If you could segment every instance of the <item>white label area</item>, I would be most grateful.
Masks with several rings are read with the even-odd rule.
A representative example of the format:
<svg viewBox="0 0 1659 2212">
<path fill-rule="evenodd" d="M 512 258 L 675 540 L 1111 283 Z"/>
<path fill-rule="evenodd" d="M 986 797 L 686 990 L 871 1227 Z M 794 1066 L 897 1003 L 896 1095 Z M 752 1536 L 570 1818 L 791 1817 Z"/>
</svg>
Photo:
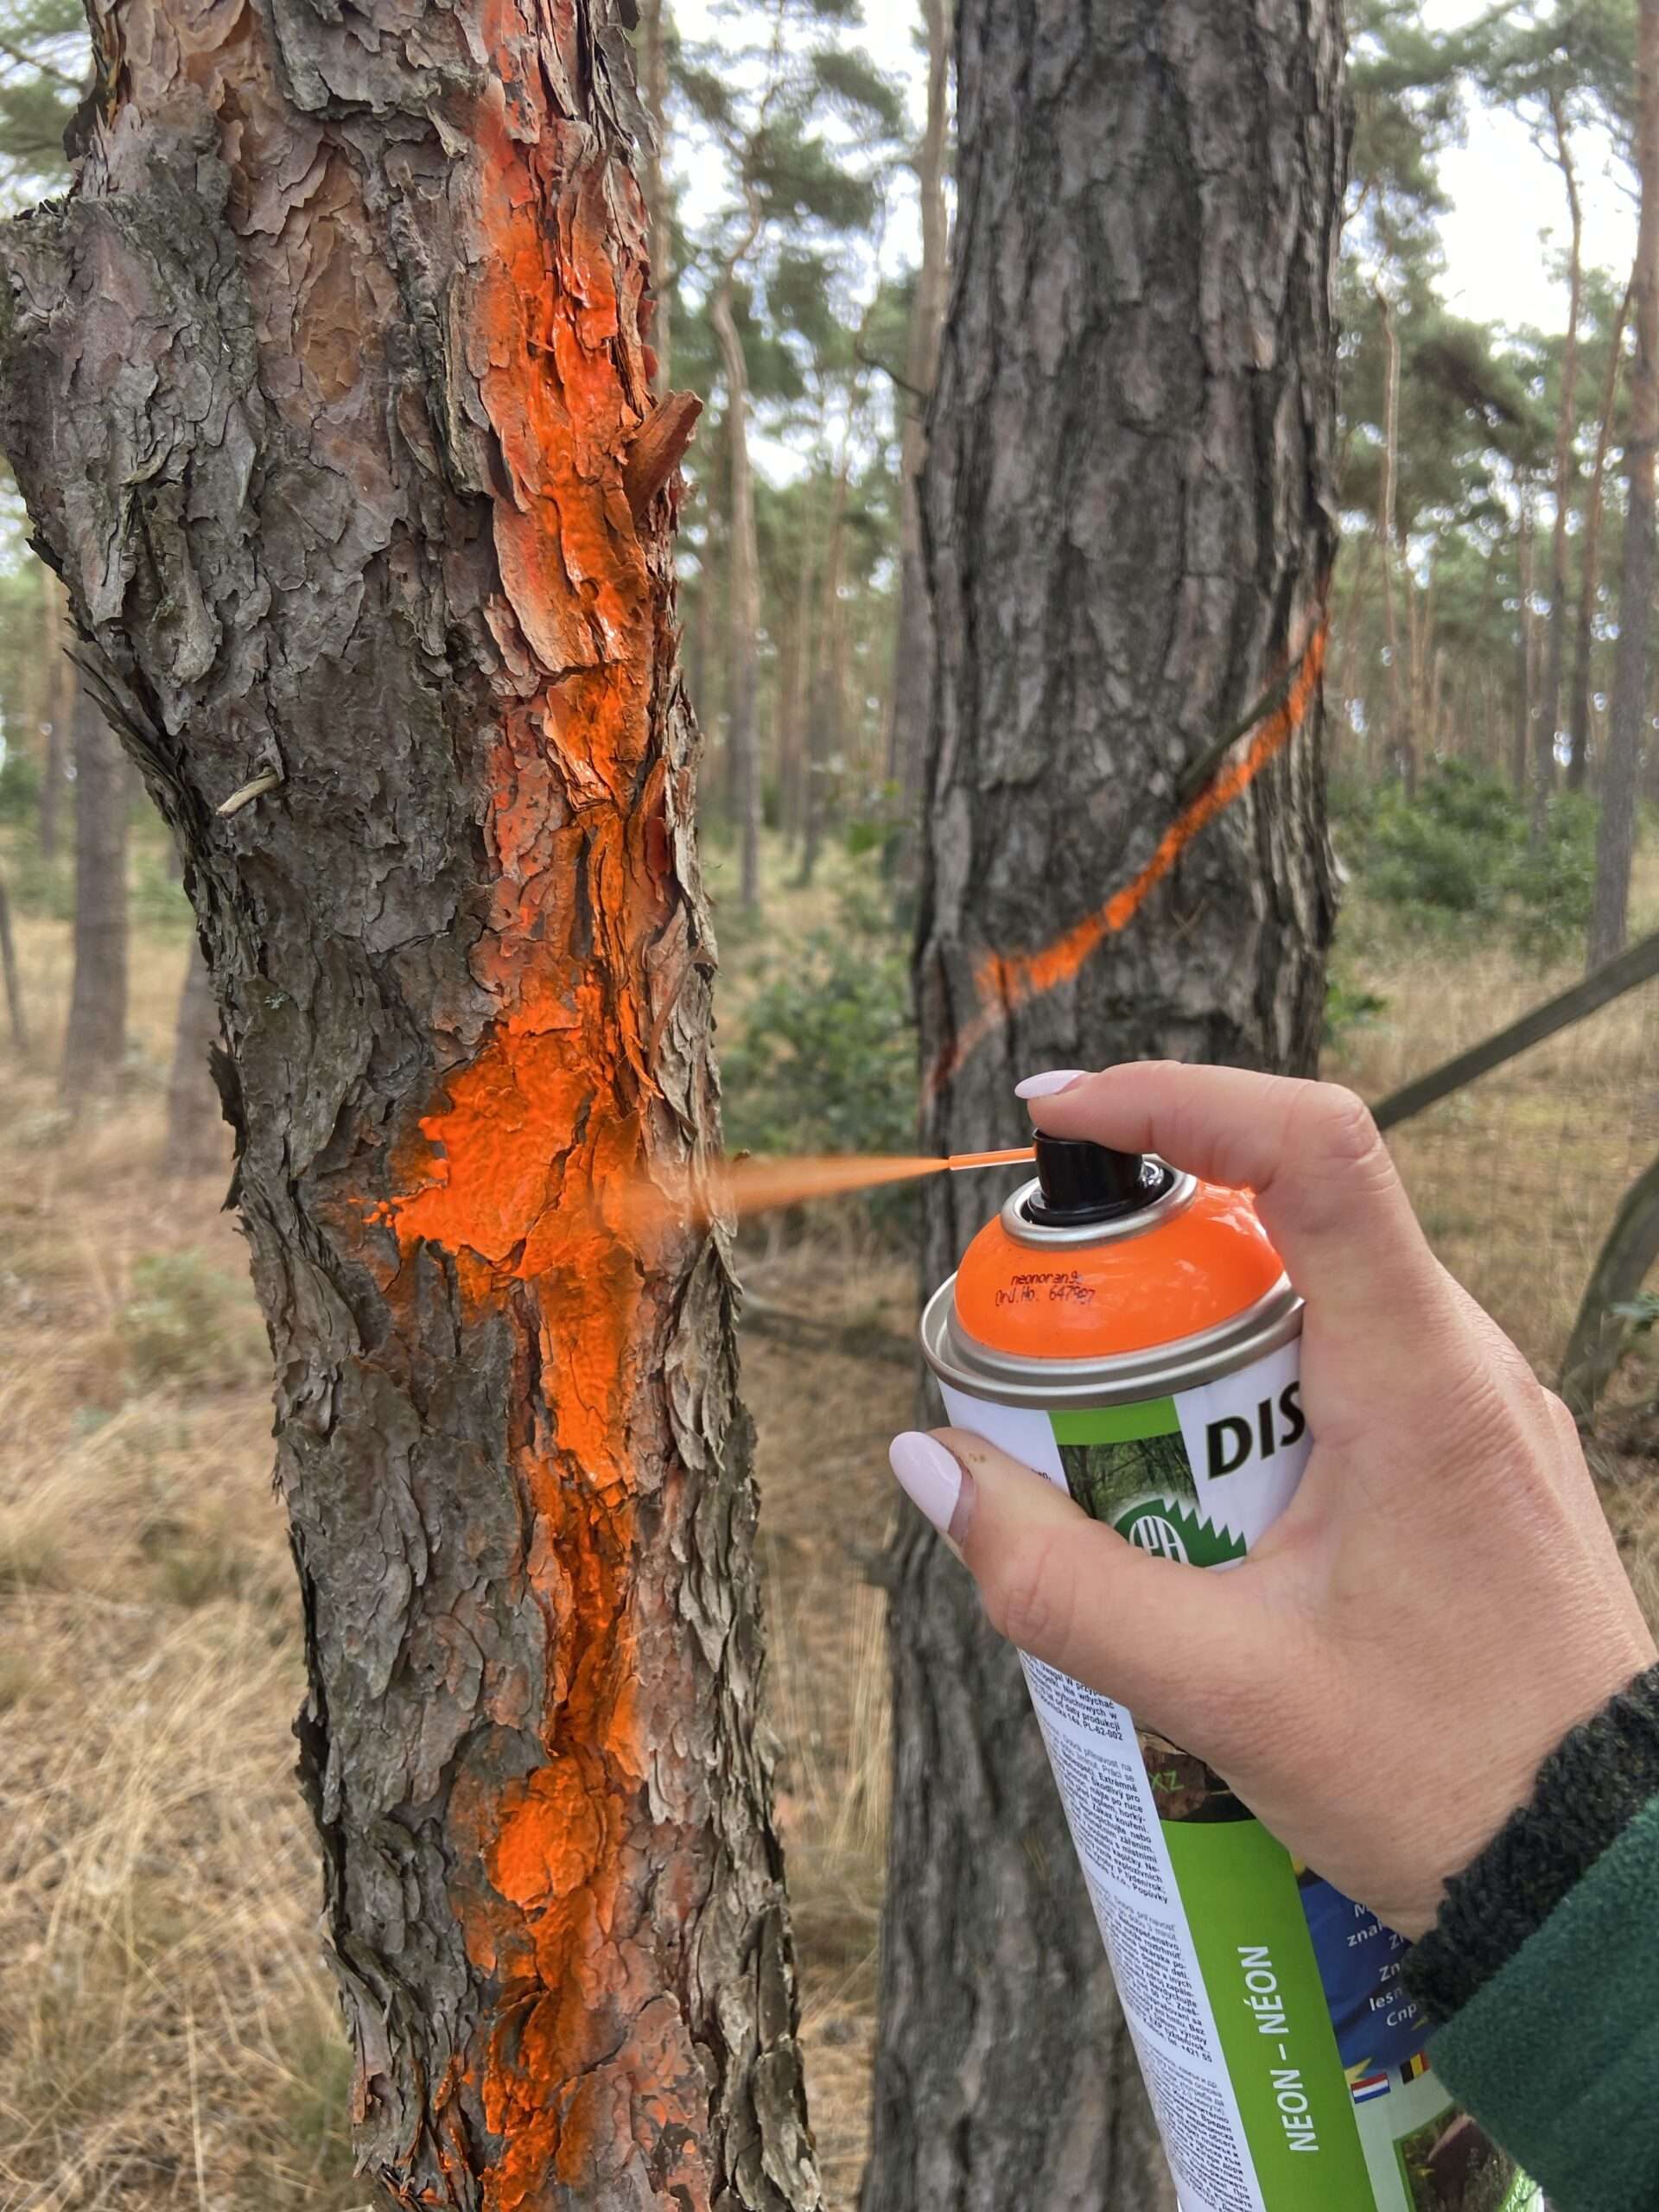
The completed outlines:
<svg viewBox="0 0 1659 2212">
<path fill-rule="evenodd" d="M 1442 2205 L 1496 2212 L 1537 2212 L 1539 2196 L 1459 2113 L 1422 2057 L 1427 2032 L 1399 1993 L 1401 1941 L 1288 1856 L 1204 1762 L 1135 1724 L 1122 1707 L 1026 1656 L 1027 1681 L 1185 2212 L 1439 2212 Z M 944 1390 L 952 1424 L 983 1436 L 1067 1491 L 1091 1516 L 1157 1558 L 1218 1572 L 1237 1567 L 1294 1498 L 1313 1449 L 1300 1395 L 1297 1344 L 1217 1382 L 1164 1400 L 1084 1412 L 1011 1408 Z"/>
</svg>

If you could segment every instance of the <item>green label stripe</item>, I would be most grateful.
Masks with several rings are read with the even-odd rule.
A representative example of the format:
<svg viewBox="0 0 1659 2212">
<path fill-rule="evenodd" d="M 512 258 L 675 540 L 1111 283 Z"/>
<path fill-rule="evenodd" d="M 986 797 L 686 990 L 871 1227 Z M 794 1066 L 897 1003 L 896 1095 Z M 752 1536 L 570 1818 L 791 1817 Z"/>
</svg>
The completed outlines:
<svg viewBox="0 0 1659 2212">
<path fill-rule="evenodd" d="M 1284 1849 L 1255 1821 L 1212 1824 L 1165 1822 L 1163 1828 L 1264 2200 L 1273 2212 L 1335 2212 L 1376 2203 L 1357 2124 L 1291 1859 Z"/>
<path fill-rule="evenodd" d="M 1060 1445 L 1082 1446 L 1137 1441 L 1180 1433 L 1180 1422 L 1175 1400 L 1171 1397 L 1134 1405 L 1077 1412 L 1053 1411 L 1051 1418 L 1056 1439 Z"/>
</svg>

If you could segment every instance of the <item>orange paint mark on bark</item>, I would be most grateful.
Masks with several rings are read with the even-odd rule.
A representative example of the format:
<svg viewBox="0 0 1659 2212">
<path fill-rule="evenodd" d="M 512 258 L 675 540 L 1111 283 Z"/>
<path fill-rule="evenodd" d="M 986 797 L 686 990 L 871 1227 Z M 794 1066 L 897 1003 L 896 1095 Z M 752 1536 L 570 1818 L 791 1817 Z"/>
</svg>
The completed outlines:
<svg viewBox="0 0 1659 2212">
<path fill-rule="evenodd" d="M 1243 795 L 1300 729 L 1320 692 L 1329 637 L 1328 621 L 1321 620 L 1303 653 L 1284 703 L 1257 727 L 1243 754 L 1222 770 L 1166 830 L 1153 856 L 1135 879 L 1102 907 L 1036 954 L 1007 957 L 993 954 L 982 962 L 976 978 L 980 1009 L 937 1061 L 925 1083 L 929 1096 L 936 1096 L 969 1058 L 1023 1005 L 1073 979 L 1103 943 L 1127 928 L 1199 834 Z"/>
<path fill-rule="evenodd" d="M 583 29 L 568 0 L 486 0 L 480 20 L 494 69 L 474 116 L 480 221 L 467 317 L 467 364 L 499 447 L 503 482 L 492 517 L 501 595 L 489 616 L 503 658 L 486 785 L 487 909 L 473 973 L 495 1008 L 481 1050 L 446 1076 L 417 1128 L 392 1147 L 393 1196 L 372 1217 L 392 1233 L 404 1263 L 387 1295 L 411 1297 L 421 1248 L 442 1249 L 473 1318 L 503 1322 L 518 1362 L 505 1457 L 527 1510 L 524 1571 L 546 1624 L 547 1681 L 535 1770 L 504 1784 L 464 1770 L 451 1796 L 452 1893 L 470 1958 L 490 1987 L 486 2019 L 439 2099 L 466 2102 L 495 2140 L 482 2180 L 486 2212 L 528 2212 L 632 2170 L 664 2208 L 708 2212 L 707 2085 L 652 1916 L 652 1883 L 686 1841 L 652 1804 L 639 1621 L 639 1457 L 643 1346 L 654 1327 L 649 1251 L 621 1197 L 643 1177 L 652 1098 L 645 957 L 672 912 L 664 766 L 652 750 L 659 594 L 624 480 L 631 448 L 651 404 L 639 326 L 644 260 L 613 241 L 639 215 L 634 181 L 601 156 L 599 136 L 552 108 L 540 48 L 556 49 L 576 84 Z"/>
</svg>

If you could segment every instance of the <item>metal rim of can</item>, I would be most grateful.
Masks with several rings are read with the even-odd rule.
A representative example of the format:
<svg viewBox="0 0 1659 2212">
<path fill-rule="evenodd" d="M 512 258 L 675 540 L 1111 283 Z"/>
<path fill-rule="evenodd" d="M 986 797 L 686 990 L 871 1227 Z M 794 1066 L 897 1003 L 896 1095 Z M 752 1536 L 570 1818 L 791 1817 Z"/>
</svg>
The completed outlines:
<svg viewBox="0 0 1659 2212">
<path fill-rule="evenodd" d="M 1086 1224 L 1057 1228 L 1033 1221 L 1026 1208 L 1043 1193 L 1040 1181 L 1034 1179 L 1014 1192 L 1001 1212 L 1003 1229 L 1014 1241 L 1038 1249 L 1060 1249 L 1094 1246 L 1110 1241 L 1121 1241 L 1145 1235 L 1190 1208 L 1198 1194 L 1199 1185 L 1194 1175 L 1166 1170 L 1175 1175 L 1170 1187 L 1152 1205 L 1116 1222 Z M 1162 1169 L 1166 1164 L 1148 1156 L 1150 1165 Z"/>
<path fill-rule="evenodd" d="M 1268 1295 L 1232 1320 L 1193 1337 L 1133 1352 L 1090 1360 L 1037 1360 L 995 1351 L 972 1339 L 956 1325 L 954 1274 L 931 1299 L 921 1322 L 921 1343 L 925 1360 L 937 1379 L 964 1395 L 1012 1407 L 1098 1408 L 1185 1393 L 1240 1370 L 1296 1340 L 1303 1331 L 1304 1302 L 1285 1275 Z"/>
</svg>

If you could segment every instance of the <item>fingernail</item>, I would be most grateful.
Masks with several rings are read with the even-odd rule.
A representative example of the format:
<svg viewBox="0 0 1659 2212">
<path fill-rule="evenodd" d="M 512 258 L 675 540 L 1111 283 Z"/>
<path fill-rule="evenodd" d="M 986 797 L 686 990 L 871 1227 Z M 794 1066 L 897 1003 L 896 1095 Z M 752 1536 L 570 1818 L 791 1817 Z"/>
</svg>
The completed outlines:
<svg viewBox="0 0 1659 2212">
<path fill-rule="evenodd" d="M 1015 1096 L 1022 1101 L 1035 1101 L 1057 1096 L 1068 1090 L 1086 1079 L 1087 1071 L 1051 1071 L 1032 1077 L 1017 1086 Z"/>
<path fill-rule="evenodd" d="M 963 1471 L 953 1455 L 932 1437 L 922 1433 L 908 1433 L 895 1438 L 890 1447 L 890 1461 L 894 1476 L 907 1496 L 939 1533 L 949 1535 L 962 1497 Z"/>
</svg>

